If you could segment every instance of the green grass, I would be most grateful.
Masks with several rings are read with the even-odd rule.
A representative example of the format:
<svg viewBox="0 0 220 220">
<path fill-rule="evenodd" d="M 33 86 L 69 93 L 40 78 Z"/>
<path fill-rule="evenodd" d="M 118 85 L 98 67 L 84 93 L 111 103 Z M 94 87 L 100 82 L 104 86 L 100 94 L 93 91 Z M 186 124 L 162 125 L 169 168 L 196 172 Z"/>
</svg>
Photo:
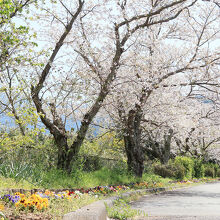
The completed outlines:
<svg viewBox="0 0 220 220">
<path fill-rule="evenodd" d="M 141 179 L 129 174 L 125 171 L 117 169 L 112 169 L 102 168 L 101 170 L 89 172 L 79 171 L 74 172 L 70 175 L 64 172 L 59 170 L 53 169 L 47 172 L 41 172 L 41 180 L 37 183 L 32 184 L 32 178 L 26 179 L 17 180 L 12 178 L 7 178 L 0 175 L 0 189 L 11 188 L 22 188 L 27 189 L 40 188 L 51 189 L 74 188 L 89 188 L 97 186 L 129 184 L 130 183 L 142 182 L 144 181 L 150 183 L 162 183 L 166 184 L 171 179 L 165 179 L 153 174 L 149 174 L 145 173 Z"/>
<path fill-rule="evenodd" d="M 37 188 L 34 185 L 29 182 L 25 180 L 16 181 L 15 179 L 11 178 L 7 178 L 0 176 L 0 190 L 3 189 L 20 189 L 18 188 L 25 189 L 30 189 Z"/>
<path fill-rule="evenodd" d="M 50 203 L 50 206 L 47 211 L 47 214 L 51 215 L 55 219 L 62 219 L 64 214 L 74 211 L 82 207 L 90 204 L 98 200 L 98 198 L 93 197 L 95 196 L 90 196 L 86 194 L 80 197 L 80 199 L 71 199 L 73 200 L 60 199 L 60 201 L 54 200 L 54 201 Z"/>
<path fill-rule="evenodd" d="M 113 207 L 109 207 L 106 205 L 107 212 L 109 217 L 112 218 L 121 220 L 125 220 L 129 218 L 133 218 L 137 216 L 141 216 L 144 217 L 148 215 L 144 212 L 139 210 L 133 209 L 131 207 L 126 201 L 122 199 L 119 199 L 115 201 Z"/>
</svg>

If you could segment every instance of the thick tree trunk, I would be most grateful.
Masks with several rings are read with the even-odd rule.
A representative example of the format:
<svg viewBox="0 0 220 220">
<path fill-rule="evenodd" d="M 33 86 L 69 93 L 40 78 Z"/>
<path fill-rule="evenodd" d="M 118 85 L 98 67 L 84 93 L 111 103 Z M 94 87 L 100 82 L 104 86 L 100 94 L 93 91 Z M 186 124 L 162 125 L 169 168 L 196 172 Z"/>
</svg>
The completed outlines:
<svg viewBox="0 0 220 220">
<path fill-rule="evenodd" d="M 68 149 L 67 137 L 62 135 L 57 135 L 59 136 L 54 136 L 55 142 L 57 146 L 58 150 L 57 164 L 57 168 L 63 170 L 65 170 L 66 162 L 66 158 L 68 151 L 69 147 Z"/>
<path fill-rule="evenodd" d="M 96 102 L 92 107 L 89 112 L 85 115 L 83 119 L 79 130 L 77 133 L 76 139 L 74 141 L 70 147 L 66 158 L 65 165 L 65 170 L 68 170 L 66 171 L 71 172 L 71 165 L 72 161 L 76 160 L 81 146 L 84 140 L 90 124 L 97 113 L 101 107 L 103 100 L 105 94 L 100 93 L 100 95 Z"/>
<path fill-rule="evenodd" d="M 143 151 L 141 145 L 136 142 L 135 138 L 128 136 L 124 136 L 125 146 L 127 157 L 127 159 L 128 171 L 133 173 L 134 174 L 138 177 L 142 177 L 144 169 L 144 156 Z"/>
<path fill-rule="evenodd" d="M 73 162 L 77 160 L 80 148 L 82 144 L 84 139 L 85 139 L 85 135 L 80 141 L 78 137 L 78 135 L 76 139 L 71 146 L 70 150 L 69 150 L 67 155 L 65 159 L 65 169 L 69 174 L 72 170 L 72 166 L 71 168 L 72 162 Z"/>
<path fill-rule="evenodd" d="M 129 116 L 127 120 L 127 126 L 125 129 L 124 141 L 125 143 L 125 148 L 127 156 L 127 160 L 128 170 L 130 171 L 138 177 L 142 177 L 144 169 L 144 156 L 143 149 L 141 143 L 141 131 L 140 124 L 142 116 L 142 112 L 140 106 L 137 105 L 135 110 L 131 110 L 129 113 Z"/>
</svg>

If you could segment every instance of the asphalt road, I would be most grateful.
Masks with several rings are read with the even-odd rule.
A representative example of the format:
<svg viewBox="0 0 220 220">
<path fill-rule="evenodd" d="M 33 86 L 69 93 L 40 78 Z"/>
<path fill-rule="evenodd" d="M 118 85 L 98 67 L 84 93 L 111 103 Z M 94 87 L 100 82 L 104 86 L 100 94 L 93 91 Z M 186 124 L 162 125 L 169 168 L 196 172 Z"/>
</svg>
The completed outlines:
<svg viewBox="0 0 220 220">
<path fill-rule="evenodd" d="M 137 218 L 139 219 L 148 220 L 211 220 L 220 220 L 220 183 L 207 183 L 209 184 L 204 184 L 187 188 L 177 190 L 163 193 L 155 195 L 145 196 L 139 200 L 131 203 L 132 208 L 143 210 L 144 212 L 148 214 L 148 217 Z"/>
</svg>

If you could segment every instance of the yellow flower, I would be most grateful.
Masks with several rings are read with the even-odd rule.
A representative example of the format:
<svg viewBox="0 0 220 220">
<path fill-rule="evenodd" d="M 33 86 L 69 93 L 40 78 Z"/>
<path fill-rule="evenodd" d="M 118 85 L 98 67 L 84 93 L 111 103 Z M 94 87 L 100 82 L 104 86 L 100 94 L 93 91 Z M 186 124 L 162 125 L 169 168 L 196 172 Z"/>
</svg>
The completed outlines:
<svg viewBox="0 0 220 220">
<path fill-rule="evenodd" d="M 27 197 L 23 194 L 21 194 L 19 195 L 21 199 L 25 199 Z"/>
<path fill-rule="evenodd" d="M 46 203 L 42 203 L 43 207 L 43 208 L 47 208 L 48 204 Z"/>
<path fill-rule="evenodd" d="M 48 195 L 52 194 L 51 193 L 49 190 L 45 190 L 45 194 Z"/>
<path fill-rule="evenodd" d="M 33 194 L 29 197 L 34 200 L 35 199 L 37 198 L 36 194 Z"/>
<path fill-rule="evenodd" d="M 31 200 L 27 200 L 27 202 L 26 202 L 28 207 L 31 207 L 32 205 L 32 204 Z"/>
<path fill-rule="evenodd" d="M 47 198 L 43 198 L 43 202 L 48 203 L 48 199 Z"/>
<path fill-rule="evenodd" d="M 4 206 L 1 202 L 0 204 L 0 211 L 3 211 L 4 210 Z"/>
<path fill-rule="evenodd" d="M 25 199 L 24 198 L 18 201 L 22 204 L 25 203 Z"/>
<path fill-rule="evenodd" d="M 19 200 L 16 204 L 15 202 L 15 206 L 18 207 L 20 204 Z"/>
<path fill-rule="evenodd" d="M 38 204 L 37 207 L 38 210 L 41 210 L 43 208 L 43 204 Z"/>
<path fill-rule="evenodd" d="M 32 205 L 35 205 L 35 201 L 33 199 L 31 202 Z"/>
<path fill-rule="evenodd" d="M 28 204 L 26 200 L 23 204 L 23 205 L 25 208 L 29 205 Z"/>
</svg>

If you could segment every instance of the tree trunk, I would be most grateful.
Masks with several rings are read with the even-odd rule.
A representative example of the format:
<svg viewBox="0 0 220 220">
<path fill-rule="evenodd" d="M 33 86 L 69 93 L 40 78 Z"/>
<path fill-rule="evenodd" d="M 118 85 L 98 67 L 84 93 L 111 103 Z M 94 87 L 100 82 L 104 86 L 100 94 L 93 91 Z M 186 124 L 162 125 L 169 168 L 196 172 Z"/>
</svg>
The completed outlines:
<svg viewBox="0 0 220 220">
<path fill-rule="evenodd" d="M 84 139 L 85 139 L 85 135 L 82 139 L 79 140 L 78 135 L 76 139 L 71 146 L 70 150 L 69 150 L 67 155 L 65 159 L 65 169 L 69 174 L 72 170 L 72 167 L 71 166 L 72 162 L 76 161 L 78 157 L 79 151 Z"/>
<path fill-rule="evenodd" d="M 140 124 L 142 116 L 142 112 L 140 106 L 136 106 L 136 110 L 130 110 L 128 119 L 127 120 L 127 126 L 125 129 L 124 141 L 125 143 L 125 148 L 127 156 L 127 160 L 128 170 L 135 174 L 135 176 L 140 177 L 142 177 L 144 169 L 144 156 L 143 149 L 141 143 L 141 131 Z"/>
<path fill-rule="evenodd" d="M 162 156 L 161 160 L 162 164 L 167 164 L 170 158 L 171 142 L 171 140 L 173 136 L 173 130 L 171 129 L 170 128 L 169 133 L 168 135 L 164 135 L 164 145 L 163 154 L 160 156 Z"/>
<path fill-rule="evenodd" d="M 70 147 L 66 158 L 65 165 L 65 170 L 67 170 L 70 174 L 71 170 L 71 165 L 72 161 L 76 160 L 81 146 L 84 140 L 90 124 L 97 113 L 101 107 L 101 104 L 103 100 L 101 98 L 104 96 L 100 96 L 100 97 L 97 102 L 93 105 L 89 112 L 86 114 L 85 115 L 83 119 L 79 130 L 77 133 L 76 139 L 74 141 Z"/>
<path fill-rule="evenodd" d="M 138 177 L 142 177 L 144 169 L 144 156 L 141 145 L 136 142 L 135 138 L 133 138 L 129 136 L 124 136 L 125 146 L 127 158 L 128 171 L 133 173 L 134 174 Z"/>
<path fill-rule="evenodd" d="M 69 146 L 68 148 L 67 137 L 62 135 L 57 135 L 59 136 L 54 136 L 55 142 L 57 146 L 58 150 L 57 165 L 57 169 L 65 170 L 66 161 L 66 157 L 68 152 Z"/>
</svg>

